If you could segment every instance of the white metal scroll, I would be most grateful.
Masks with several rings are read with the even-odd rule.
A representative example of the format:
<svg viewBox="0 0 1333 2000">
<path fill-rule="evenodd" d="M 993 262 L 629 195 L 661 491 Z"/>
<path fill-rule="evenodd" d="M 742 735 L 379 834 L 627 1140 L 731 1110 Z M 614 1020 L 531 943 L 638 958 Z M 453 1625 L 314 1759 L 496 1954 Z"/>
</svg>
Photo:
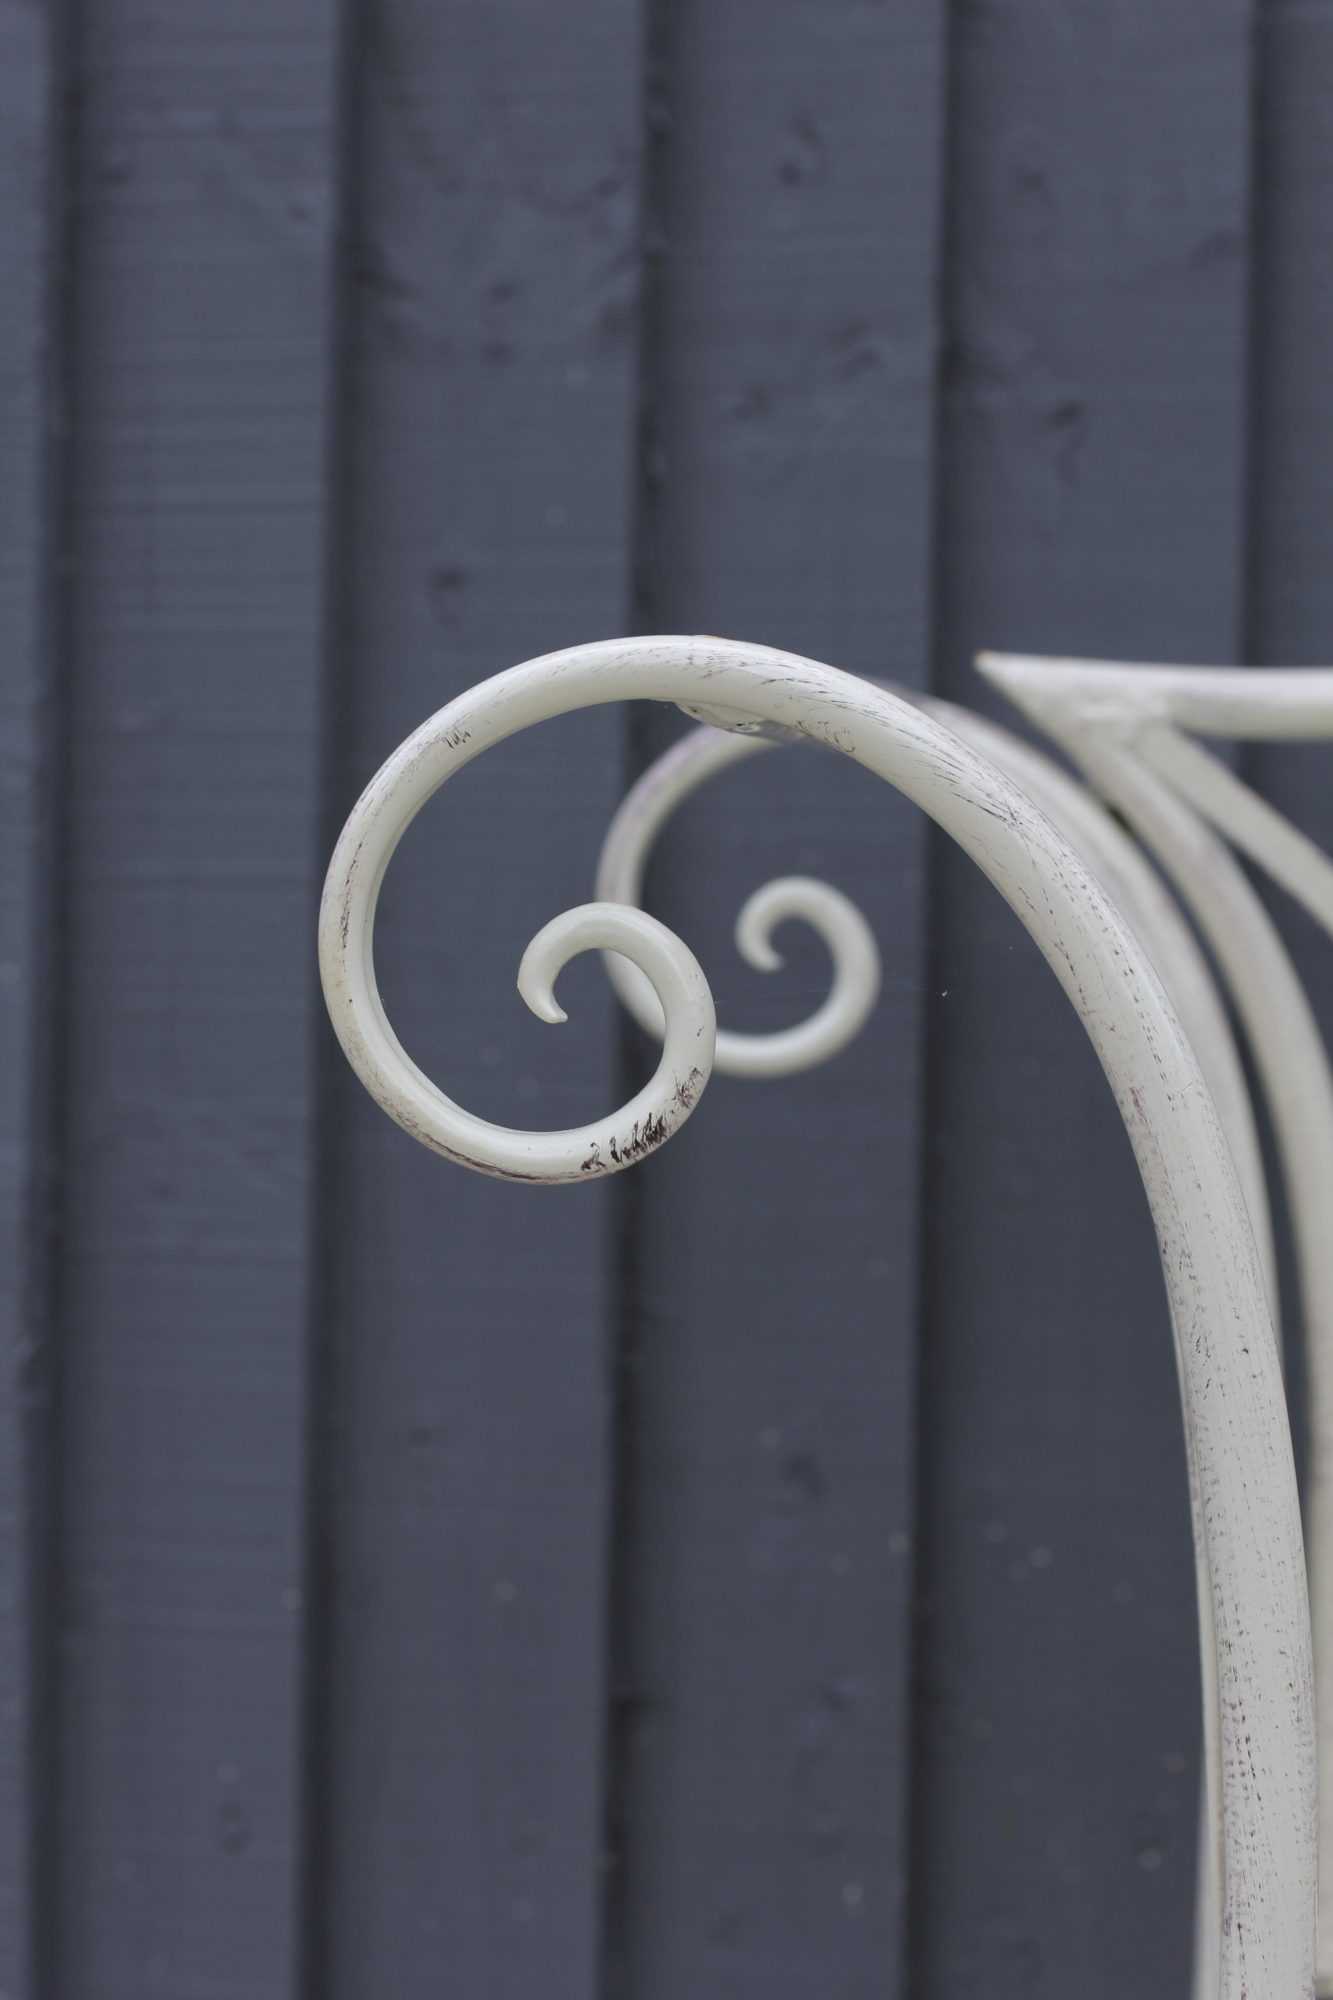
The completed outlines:
<svg viewBox="0 0 1333 2000">
<path fill-rule="evenodd" d="M 629 959 L 653 986 L 664 1021 L 664 1054 L 650 1085 L 624 1110 L 573 1131 L 534 1134 L 486 1123 L 451 1101 L 410 1061 L 387 1020 L 375 981 L 372 927 L 380 885 L 399 838 L 423 803 L 467 761 L 526 726 L 571 710 L 626 698 L 665 699 L 726 728 L 808 738 L 867 766 L 920 805 L 971 855 L 1024 922 L 1076 1008 L 1107 1074 L 1131 1139 L 1153 1213 L 1171 1305 L 1216 1669 L 1224 1892 L 1216 1935 L 1220 2000 L 1311 1994 L 1314 1957 L 1315 1845 L 1314 1729 L 1304 1560 L 1286 1414 L 1264 1275 L 1247 1204 L 1197 1056 L 1136 934 L 1066 836 L 993 759 L 919 707 L 834 669 L 761 647 L 706 638 L 651 638 L 583 646 L 527 663 L 469 691 L 422 726 L 384 766 L 352 813 L 332 859 L 320 918 L 321 967 L 331 1018 L 350 1062 L 385 1110 L 426 1146 L 489 1174 L 546 1182 L 586 1179 L 625 1167 L 662 1143 L 695 1106 L 715 1062 L 746 1062 L 736 1043 L 717 1043 L 711 995 L 695 960 L 678 938 L 625 902 L 601 901 L 553 919 L 528 949 L 519 976 L 525 998 L 545 1019 L 562 1019 L 552 992 L 559 970 L 576 952 L 597 947 Z M 835 994 L 841 1011 L 817 1030 L 826 1042 L 846 1033 L 868 979 L 864 934 L 813 885 L 801 885 L 804 908 L 837 923 Z M 751 912 L 743 942 L 762 961 L 777 913 L 794 908 L 791 885 Z"/>
</svg>

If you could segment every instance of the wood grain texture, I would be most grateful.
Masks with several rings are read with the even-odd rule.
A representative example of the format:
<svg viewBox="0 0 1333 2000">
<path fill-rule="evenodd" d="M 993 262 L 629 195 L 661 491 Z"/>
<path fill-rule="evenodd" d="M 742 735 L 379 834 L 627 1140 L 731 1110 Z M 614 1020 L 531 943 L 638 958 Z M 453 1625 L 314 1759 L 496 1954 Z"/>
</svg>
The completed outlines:
<svg viewBox="0 0 1333 2000">
<path fill-rule="evenodd" d="M 1137 1178 L 1076 1029 L 1010 922 L 951 855 L 940 854 L 932 917 L 931 1083 L 926 1181 L 923 1461 L 913 1964 L 916 1988 L 944 1999 L 977 1992 L 1175 1995 L 1187 1989 L 1199 1747 L 1188 1514 L 1167 1318 Z M 946 396 L 940 467 L 938 686 L 971 706 L 985 706 L 968 660 L 977 646 L 1187 659 L 1233 659 L 1241 643 L 1250 63 L 1247 10 L 1175 0 L 1162 8 L 967 6 L 954 19 Z"/>
<path fill-rule="evenodd" d="M 62 1435 L 53 1994 L 71 2000 L 162 1994 L 288 2000 L 298 1957 L 299 1683 L 302 1642 L 305 1380 L 314 1009 L 309 942 L 317 880 L 318 741 L 322 700 L 323 538 L 337 11 L 323 0 L 241 0 L 225 9 L 131 3 L 80 9 L 76 63 L 70 751 L 68 812 L 67 1195 L 61 1257 Z"/>
<path fill-rule="evenodd" d="M 825 989 L 827 965 L 795 924 L 780 935 L 788 966 L 768 982 L 740 970 L 729 933 L 746 893 L 777 873 L 825 875 L 863 908 L 879 935 L 889 973 L 884 1000 L 858 1044 L 828 1068 L 777 1084 L 715 1079 L 698 1118 L 630 1188 L 622 1401 L 610 1991 L 642 2000 L 901 1991 L 912 1511 L 921 825 L 900 802 L 808 751 L 730 771 L 668 830 L 646 902 L 697 950 L 718 998 L 721 1027 L 772 1028 L 805 1016 Z M 935 5 L 815 8 L 783 3 L 662 6 L 649 93 L 655 156 L 647 227 L 656 263 L 644 377 L 645 446 L 639 621 L 644 630 L 725 632 L 806 650 L 846 668 L 923 678 L 928 644 L 942 10 Z M 669 724 L 640 738 L 645 757 L 674 733 Z"/>
<path fill-rule="evenodd" d="M 55 940 L 53 766 L 56 750 L 55 538 L 50 528 L 57 468 L 61 120 L 59 50 L 54 16 L 26 5 L 0 4 L 0 381 L 0 927 L 0 1992 L 28 2000 L 37 1979 L 37 1907 L 44 1881 L 39 1793 L 45 1714 L 41 1697 L 47 1645 L 45 1543 L 49 1465 L 49 1307 L 53 1084 L 49 1020 L 57 1000 Z"/>
<path fill-rule="evenodd" d="M 614 1266 L 605 1200 L 595 1189 L 531 1190 L 475 1180 L 420 1152 L 341 1074 L 337 1077 L 326 1228 L 335 1267 L 322 1363 L 325 1724 L 317 1991 L 322 1995 L 582 2000 L 597 1987 L 600 1940 L 610 1317 Z M 353 168 L 343 702 L 338 722 L 337 821 L 399 738 L 467 685 L 542 648 L 623 627 L 630 565 L 641 92 L 639 22 L 633 6 L 443 8 L 433 0 L 373 0 L 356 54 L 359 137 Z M 613 1008 L 596 960 L 580 961 L 559 982 L 570 1020 L 558 1033 L 529 1017 L 513 988 L 520 954 L 542 922 L 589 897 L 600 834 L 621 792 L 623 718 L 609 713 L 544 732 L 479 770 L 411 832 L 386 886 L 379 933 L 384 991 L 407 1048 L 471 1109 L 513 1124 L 574 1125 L 614 1102 Z"/>
</svg>

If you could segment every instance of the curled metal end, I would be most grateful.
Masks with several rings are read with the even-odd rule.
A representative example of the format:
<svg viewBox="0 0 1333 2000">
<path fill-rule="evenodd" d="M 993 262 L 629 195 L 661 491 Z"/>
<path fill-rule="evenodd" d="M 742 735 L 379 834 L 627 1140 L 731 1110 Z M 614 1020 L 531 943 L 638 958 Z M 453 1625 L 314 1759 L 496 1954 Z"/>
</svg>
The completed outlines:
<svg viewBox="0 0 1333 2000">
<path fill-rule="evenodd" d="M 359 806 L 333 860 L 321 908 L 320 939 L 321 967 L 331 1016 L 349 1061 L 374 1098 L 412 1137 L 446 1157 L 489 1175 L 525 1182 L 554 1184 L 584 1181 L 631 1166 L 658 1148 L 686 1120 L 704 1090 L 713 1066 L 715 1015 L 711 993 L 695 957 L 678 937 L 643 911 L 605 903 L 586 904 L 556 917 L 537 934 L 522 957 L 518 989 L 534 1015 L 553 1024 L 567 1019 L 553 991 L 560 972 L 572 958 L 591 948 L 617 954 L 619 963 L 632 963 L 655 996 L 666 1023 L 662 1055 L 651 1080 L 623 1109 L 581 1127 L 546 1132 L 526 1131 L 491 1123 L 464 1110 L 412 1063 L 388 1024 L 376 982 L 373 959 L 374 909 L 384 865 L 409 817 L 387 823 L 381 798 L 379 812 L 358 823 Z M 383 850 L 378 868 L 365 866 L 371 842 Z"/>
<path fill-rule="evenodd" d="M 735 935 L 740 955 L 758 970 L 773 971 L 784 962 L 771 941 L 774 930 L 787 919 L 804 920 L 823 939 L 832 959 L 832 984 L 825 1000 L 812 1016 L 791 1028 L 763 1035 L 722 1030 L 717 1033 L 715 1067 L 724 1074 L 755 1078 L 785 1076 L 826 1062 L 855 1038 L 873 1010 L 882 984 L 878 947 L 867 922 L 852 902 L 833 886 L 808 877 L 784 877 L 765 885 L 748 898 L 737 920 Z M 597 893 L 621 904 L 638 906 L 648 854 L 666 821 L 694 790 L 716 773 L 785 739 L 708 727 L 692 732 L 650 767 L 627 796 L 608 829 L 598 867 Z M 622 1003 L 646 1031 L 661 1040 L 664 1026 L 662 1011 L 649 981 L 623 958 L 607 956 L 607 973 Z"/>
</svg>

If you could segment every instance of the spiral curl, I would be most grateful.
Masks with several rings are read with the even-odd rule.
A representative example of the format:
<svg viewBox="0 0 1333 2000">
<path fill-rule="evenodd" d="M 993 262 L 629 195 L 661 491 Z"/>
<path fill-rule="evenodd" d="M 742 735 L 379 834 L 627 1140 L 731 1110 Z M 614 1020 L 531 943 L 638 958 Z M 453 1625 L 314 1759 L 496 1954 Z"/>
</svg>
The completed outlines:
<svg viewBox="0 0 1333 2000">
<path fill-rule="evenodd" d="M 718 1030 L 714 1065 L 720 1073 L 755 1079 L 788 1075 L 822 1064 L 855 1039 L 874 1008 L 881 988 L 881 966 L 875 938 L 862 914 L 842 892 L 816 879 L 793 876 L 774 879 L 748 897 L 737 918 L 734 935 L 742 959 L 760 971 L 774 971 L 785 962 L 772 943 L 773 931 L 786 920 L 803 920 L 819 935 L 831 955 L 833 975 L 829 994 L 812 1016 L 788 1029 L 763 1035 Z M 798 733 L 760 734 L 709 714 L 710 727 L 696 729 L 656 760 L 631 789 L 608 827 L 597 869 L 597 897 L 620 904 L 640 906 L 648 855 L 667 820 L 694 791 L 725 768 L 789 740 L 801 741 Z M 607 954 L 604 961 L 613 989 L 636 1021 L 659 1041 L 663 1033 L 663 1013 L 650 984 L 625 957 Z M 688 704 L 688 713 L 700 714 L 698 705 Z"/>
</svg>

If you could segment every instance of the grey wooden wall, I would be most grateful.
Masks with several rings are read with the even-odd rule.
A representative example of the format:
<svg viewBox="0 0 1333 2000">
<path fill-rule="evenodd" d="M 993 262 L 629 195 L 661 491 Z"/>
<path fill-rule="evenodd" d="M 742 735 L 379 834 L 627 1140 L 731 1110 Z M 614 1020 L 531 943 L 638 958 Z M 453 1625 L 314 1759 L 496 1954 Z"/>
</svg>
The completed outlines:
<svg viewBox="0 0 1333 2000">
<path fill-rule="evenodd" d="M 805 939 L 774 987 L 737 969 L 727 931 L 744 893 L 773 872 L 824 874 L 858 898 L 880 934 L 889 976 L 872 1031 L 825 1072 L 773 1086 L 719 1082 L 667 1152 L 611 1187 L 538 1193 L 451 1173 L 372 1111 L 331 1046 L 312 975 L 313 903 L 335 826 L 381 757 L 451 692 L 539 650 L 617 631 L 710 629 L 773 642 L 978 703 L 977 644 L 1207 660 L 1326 660 L 1333 637 L 1333 6 L 1319 0 L 131 0 L 0 0 L 0 1992 L 9 2000 L 756 2000 L 1179 1996 L 1186 1987 L 1198 1751 L 1186 1507 L 1167 1330 L 1144 1206 L 1101 1076 L 1037 955 L 981 882 L 875 783 L 796 755 L 759 760 L 694 805 L 665 842 L 650 900 L 701 951 L 728 1023 L 773 1026 L 809 1009 L 825 970 Z M 629 779 L 678 724 L 630 710 L 554 725 L 472 767 L 408 839 L 385 896 L 382 977 L 406 1044 L 476 1109 L 518 1123 L 575 1122 L 631 1085 L 649 1055 L 585 963 L 566 975 L 572 1024 L 555 1038 L 523 1014 L 512 973 L 533 929 L 587 894 L 601 829 Z M 1328 772 L 1302 752 L 1252 761 L 1310 829 L 1333 838 Z M 1296 927 L 1295 947 L 1331 1007 L 1333 956 Z"/>
</svg>

